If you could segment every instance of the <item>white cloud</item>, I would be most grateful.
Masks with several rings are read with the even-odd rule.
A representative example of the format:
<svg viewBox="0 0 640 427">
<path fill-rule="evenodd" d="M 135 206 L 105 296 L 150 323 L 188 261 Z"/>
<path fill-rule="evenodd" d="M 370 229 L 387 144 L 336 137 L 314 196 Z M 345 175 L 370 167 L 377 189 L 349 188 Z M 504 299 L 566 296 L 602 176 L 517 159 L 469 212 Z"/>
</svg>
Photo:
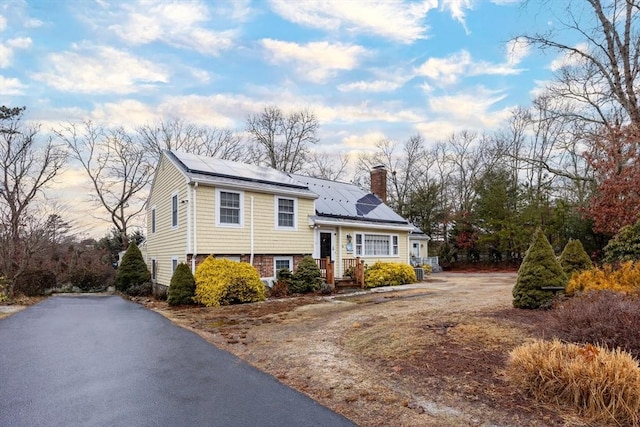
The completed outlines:
<svg viewBox="0 0 640 427">
<path fill-rule="evenodd" d="M 7 78 L 1 75 L 0 76 L 0 95 L 10 96 L 23 95 L 25 87 L 17 78 Z M 2 52 L 0 48 L 0 57 Z"/>
<path fill-rule="evenodd" d="M 383 92 L 391 92 L 401 87 L 404 82 L 396 81 L 384 80 L 361 81 L 337 85 L 338 90 L 345 92 L 359 91 L 360 92 L 372 92 L 376 93 Z"/>
<path fill-rule="evenodd" d="M 381 140 L 387 138 L 385 134 L 381 132 L 369 132 L 364 134 L 350 135 L 342 138 L 342 145 L 352 150 L 363 151 L 375 149 L 376 143 Z"/>
<path fill-rule="evenodd" d="M 4 43 L 0 43 L 0 68 L 7 68 L 11 65 L 13 58 L 15 49 L 26 49 L 30 47 L 32 43 L 31 39 L 27 37 L 22 37 L 18 38 L 9 39 Z"/>
<path fill-rule="evenodd" d="M 328 32 L 334 32 L 340 29 L 350 32 L 372 34 L 407 44 L 426 38 L 427 26 L 423 23 L 429 10 L 436 8 L 438 4 L 437 0 L 412 1 L 392 0 L 352 1 L 338 1 L 316 0 L 305 1 L 271 0 L 271 6 L 275 13 L 292 22 L 314 28 L 319 28 Z"/>
<path fill-rule="evenodd" d="M 524 58 L 530 54 L 531 50 L 531 46 L 524 38 L 518 37 L 507 42 L 505 50 L 506 50 L 506 63 L 511 66 L 515 66 L 519 64 Z"/>
<path fill-rule="evenodd" d="M 33 78 L 59 90 L 80 93 L 105 93 L 126 94 L 143 91 L 160 83 L 168 83 L 169 75 L 162 65 L 135 57 L 126 52 L 109 47 L 101 46 L 90 46 L 76 47 L 75 50 L 51 54 L 47 58 L 47 65 L 50 70 L 34 74 Z"/>
<path fill-rule="evenodd" d="M 467 28 L 465 19 L 466 17 L 466 9 L 472 9 L 475 2 L 474 0 L 442 0 L 442 5 L 441 7 L 443 10 L 448 9 L 452 17 L 463 25 L 467 33 L 469 32 Z"/>
<path fill-rule="evenodd" d="M 268 60 L 273 63 L 295 63 L 295 68 L 300 77 L 313 82 L 321 83 L 334 76 L 340 71 L 350 70 L 356 67 L 360 58 L 367 52 L 361 46 L 338 43 L 316 42 L 301 44 L 270 39 L 264 39 L 260 42 L 267 52 L 266 55 Z"/>
<path fill-rule="evenodd" d="M 472 63 L 471 55 L 467 51 L 463 50 L 445 58 L 430 58 L 419 67 L 415 71 L 417 75 L 424 76 L 444 85 L 450 85 L 456 83 L 460 76 L 464 74 Z"/>
<path fill-rule="evenodd" d="M 127 130 L 132 130 L 139 126 L 149 123 L 155 122 L 160 116 L 149 106 L 137 100 L 131 99 L 126 99 L 119 102 L 107 103 L 98 106 L 90 112 L 91 120 L 100 125 L 107 127 L 118 127 L 122 126 Z"/>
<path fill-rule="evenodd" d="M 157 41 L 163 42 L 175 47 L 192 49 L 201 53 L 215 56 L 232 46 L 235 32 L 230 30 L 217 32 L 208 29 L 206 25 L 210 15 L 206 3 L 197 1 L 183 2 L 146 1 L 142 0 L 136 3 L 122 5 L 123 14 L 122 23 L 109 25 L 108 28 L 124 40 L 132 44 L 146 44 Z"/>
<path fill-rule="evenodd" d="M 0 16 L 0 33 L 5 31 L 7 27 L 7 21 L 5 17 L 1 15 Z"/>
</svg>

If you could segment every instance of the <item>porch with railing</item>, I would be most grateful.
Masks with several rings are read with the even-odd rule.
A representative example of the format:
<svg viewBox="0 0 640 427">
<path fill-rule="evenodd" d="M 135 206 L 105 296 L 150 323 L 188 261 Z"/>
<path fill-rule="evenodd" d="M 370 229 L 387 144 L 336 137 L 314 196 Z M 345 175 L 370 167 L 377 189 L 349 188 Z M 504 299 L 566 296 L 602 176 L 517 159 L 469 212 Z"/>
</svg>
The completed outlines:
<svg viewBox="0 0 640 427">
<path fill-rule="evenodd" d="M 342 277 L 337 278 L 336 275 L 335 262 L 330 259 L 330 257 L 315 259 L 315 260 L 321 272 L 322 277 L 326 282 L 326 283 L 334 287 L 338 286 L 347 287 L 359 287 L 364 288 L 364 263 L 359 257 L 355 258 L 342 259 Z"/>
</svg>

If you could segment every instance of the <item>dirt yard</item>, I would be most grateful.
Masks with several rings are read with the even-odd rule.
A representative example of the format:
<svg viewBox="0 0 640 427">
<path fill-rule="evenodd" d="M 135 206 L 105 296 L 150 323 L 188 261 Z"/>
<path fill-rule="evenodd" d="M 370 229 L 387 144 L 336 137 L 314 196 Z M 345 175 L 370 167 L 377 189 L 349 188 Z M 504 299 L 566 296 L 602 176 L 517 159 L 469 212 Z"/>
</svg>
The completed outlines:
<svg viewBox="0 0 640 427">
<path fill-rule="evenodd" d="M 558 408 L 541 406 L 521 395 L 505 381 L 503 370 L 510 350 L 535 336 L 536 327 L 544 320 L 545 312 L 519 310 L 511 308 L 511 290 L 515 282 L 515 273 L 441 273 L 420 284 L 326 297 L 315 296 L 269 300 L 262 303 L 216 308 L 170 308 L 164 302 L 147 301 L 146 305 L 185 327 L 194 331 L 221 348 L 227 350 L 362 426 L 585 426 L 576 415 Z"/>
</svg>

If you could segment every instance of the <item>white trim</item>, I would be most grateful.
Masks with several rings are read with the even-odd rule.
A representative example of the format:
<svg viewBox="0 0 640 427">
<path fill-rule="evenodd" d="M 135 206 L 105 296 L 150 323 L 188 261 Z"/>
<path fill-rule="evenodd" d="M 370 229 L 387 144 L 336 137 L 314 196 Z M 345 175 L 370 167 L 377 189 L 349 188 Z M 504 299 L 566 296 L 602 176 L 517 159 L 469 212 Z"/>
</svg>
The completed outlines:
<svg viewBox="0 0 640 427">
<path fill-rule="evenodd" d="M 354 232 L 354 252 L 355 256 L 363 258 L 367 257 L 370 258 L 400 258 L 400 239 L 398 234 L 390 233 L 378 233 L 358 232 Z M 389 254 L 372 254 L 366 253 L 366 248 L 365 235 L 374 235 L 385 236 L 389 238 L 388 245 Z M 397 245 L 394 245 L 394 238 L 397 239 Z M 394 247 L 397 247 L 397 253 L 394 254 Z M 362 253 L 358 254 L 358 246 L 361 250 Z M 358 240 L 358 236 L 360 236 L 360 244 L 357 243 Z"/>
<path fill-rule="evenodd" d="M 297 198 L 293 197 L 287 197 L 280 195 L 274 195 L 274 221 L 275 229 L 278 230 L 293 231 L 297 230 L 297 226 L 298 216 L 297 212 L 298 210 L 298 203 Z M 280 199 L 293 201 L 293 226 L 281 226 L 279 223 L 279 201 Z"/>
<path fill-rule="evenodd" d="M 273 260 L 274 272 L 274 277 L 277 278 L 277 273 L 276 262 L 279 261 L 288 261 L 289 263 L 289 270 L 293 272 L 293 256 L 274 256 Z"/>
<path fill-rule="evenodd" d="M 171 194 L 170 204 L 171 203 L 170 209 L 171 215 L 170 220 L 171 228 L 176 230 L 179 226 L 179 204 L 180 204 L 178 191 Z M 173 207 L 173 203 L 174 197 L 176 202 L 175 219 L 175 223 L 174 225 Z"/>
<path fill-rule="evenodd" d="M 241 191 L 224 188 L 216 188 L 215 205 L 215 210 L 216 226 L 220 227 L 239 228 L 244 228 L 244 191 Z M 220 222 L 220 206 L 221 192 L 239 194 L 239 224 L 228 223 L 224 223 Z"/>
<path fill-rule="evenodd" d="M 413 230 L 413 226 L 408 224 L 373 223 L 372 222 L 338 219 L 311 217 L 309 219 L 309 226 L 325 226 L 334 227 L 338 226 L 362 229 L 379 229 L 403 231 L 409 231 Z"/>
<path fill-rule="evenodd" d="M 193 194 L 193 249 L 192 253 L 191 266 L 192 274 L 195 274 L 196 268 L 197 244 L 197 193 L 198 183 L 196 182 L 193 186 L 192 190 Z"/>
</svg>

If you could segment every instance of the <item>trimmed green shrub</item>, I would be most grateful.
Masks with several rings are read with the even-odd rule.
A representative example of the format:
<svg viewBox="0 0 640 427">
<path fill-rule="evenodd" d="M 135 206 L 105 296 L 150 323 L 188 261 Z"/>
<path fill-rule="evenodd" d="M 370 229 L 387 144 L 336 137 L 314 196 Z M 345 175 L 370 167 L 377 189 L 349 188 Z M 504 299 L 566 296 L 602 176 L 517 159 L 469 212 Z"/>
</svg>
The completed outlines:
<svg viewBox="0 0 640 427">
<path fill-rule="evenodd" d="M 148 286 L 142 286 L 148 283 L 149 292 L 146 295 L 151 294 L 151 285 L 150 287 L 151 274 L 146 265 L 140 251 L 135 243 L 131 242 L 121 261 L 116 274 L 115 284 L 116 290 L 132 295 L 144 295 Z"/>
<path fill-rule="evenodd" d="M 623 226 L 618 232 L 608 243 L 604 249 L 604 257 L 603 261 L 607 263 L 613 263 L 625 261 L 635 261 L 640 260 L 640 220 L 633 225 Z"/>
<path fill-rule="evenodd" d="M 517 280 L 512 292 L 514 298 L 513 303 L 514 307 L 528 309 L 549 308 L 554 296 L 554 291 L 542 289 L 544 287 L 565 287 L 567 283 L 567 277 L 555 256 L 552 248 L 548 240 L 539 227 L 535 233 L 531 244 L 526 253 L 522 263 L 518 271 Z"/>
<path fill-rule="evenodd" d="M 314 292 L 320 289 L 322 283 L 321 272 L 315 260 L 310 256 L 305 256 L 299 263 L 295 272 L 293 275 L 289 288 L 290 293 L 301 293 Z"/>
<path fill-rule="evenodd" d="M 168 290 L 167 301 L 170 306 L 193 304 L 194 303 L 193 298 L 195 294 L 195 279 L 188 265 L 184 263 L 179 263 L 173 274 L 170 282 L 170 286 Z"/>
<path fill-rule="evenodd" d="M 210 255 L 196 268 L 195 279 L 196 287 L 194 300 L 208 307 L 241 303 L 261 301 L 265 300 L 266 289 L 260 278 L 256 269 L 248 263 L 238 262 L 226 259 L 217 259 Z"/>
<path fill-rule="evenodd" d="M 289 291 L 289 287 L 291 283 L 293 275 L 291 271 L 287 268 L 284 268 L 277 271 L 276 277 L 276 281 L 271 288 L 269 294 L 272 297 L 283 297 L 287 296 Z"/>
<path fill-rule="evenodd" d="M 56 287 L 56 279 L 55 274 L 50 271 L 44 270 L 30 270 L 32 271 L 27 271 L 20 275 L 15 281 L 13 288 L 13 293 L 18 295 L 33 296 L 38 296 L 43 295 L 47 289 L 52 289 Z"/>
<path fill-rule="evenodd" d="M 408 264 L 389 262 L 383 262 L 377 261 L 372 266 L 365 269 L 365 286 L 370 288 L 384 286 L 395 286 L 413 283 L 417 282 L 417 279 L 414 268 Z"/>
<path fill-rule="evenodd" d="M 580 240 L 570 239 L 564 249 L 560 256 L 559 261 L 560 264 L 567 277 L 571 277 L 572 273 L 587 270 L 593 267 L 591 260 L 584 248 Z"/>
</svg>

